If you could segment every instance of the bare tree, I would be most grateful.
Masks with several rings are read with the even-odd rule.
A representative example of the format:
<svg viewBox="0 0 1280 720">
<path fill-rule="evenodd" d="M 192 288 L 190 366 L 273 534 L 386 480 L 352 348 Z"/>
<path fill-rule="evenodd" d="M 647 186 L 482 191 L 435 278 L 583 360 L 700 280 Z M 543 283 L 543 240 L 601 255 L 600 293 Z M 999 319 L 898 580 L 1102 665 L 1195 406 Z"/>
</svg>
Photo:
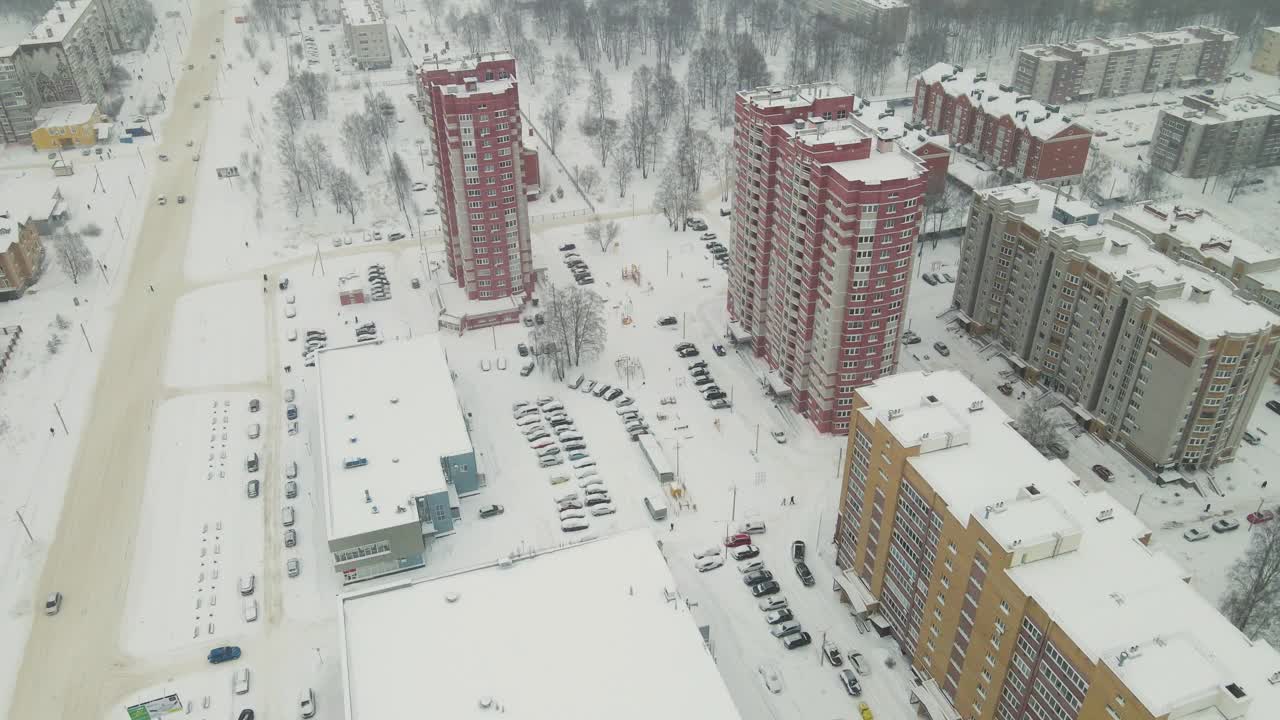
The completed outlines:
<svg viewBox="0 0 1280 720">
<path fill-rule="evenodd" d="M 281 180 L 281 189 L 284 199 L 288 206 L 293 211 L 295 219 L 298 216 L 303 205 L 307 200 L 307 195 L 293 179 L 289 177 L 283 177 Z"/>
<path fill-rule="evenodd" d="M 72 278 L 74 284 L 78 284 L 79 277 L 88 273 L 94 268 L 95 262 L 92 253 L 84 241 L 80 233 L 70 231 L 64 226 L 55 231 L 53 239 L 55 256 L 59 266 L 64 272 Z"/>
<path fill-rule="evenodd" d="M 367 113 L 353 112 L 344 118 L 341 128 L 341 134 L 345 153 L 350 160 L 360 167 L 365 174 L 369 175 L 374 166 L 378 164 L 380 156 L 377 145 L 378 139 L 374 129 L 369 125 Z"/>
<path fill-rule="evenodd" d="M 372 88 L 368 87 L 364 99 L 366 128 L 371 132 L 374 138 L 382 142 L 389 155 L 390 152 L 389 140 L 394 124 L 391 116 L 394 112 L 394 105 L 389 95 L 384 90 L 379 90 L 376 94 L 372 92 Z"/>
<path fill-rule="evenodd" d="M 612 170 L 612 178 L 618 189 L 620 199 L 625 196 L 634 172 L 634 167 L 623 158 L 617 158 Z M 618 155 L 625 155 L 626 151 L 624 147 L 614 148 Z"/>
<path fill-rule="evenodd" d="M 1228 584 L 1222 600 L 1222 611 L 1229 621 L 1244 633 L 1255 636 L 1270 629 L 1280 613 L 1280 523 L 1273 522 L 1249 528 L 1253 534 L 1245 553 L 1232 567 L 1228 575 Z"/>
<path fill-rule="evenodd" d="M 619 236 L 621 228 L 616 221 L 603 222 L 597 217 L 584 227 L 584 233 L 588 240 L 597 244 L 602 252 L 606 252 Z"/>
<path fill-rule="evenodd" d="M 332 164 L 332 159 L 326 143 L 318 134 L 312 133 L 304 139 L 301 151 L 307 166 L 306 173 L 307 180 L 316 186 L 316 190 L 322 190 L 324 182 L 328 173 L 328 169 Z"/>
<path fill-rule="evenodd" d="M 546 320 L 546 335 L 554 340 L 554 352 L 563 353 L 563 367 L 579 365 L 583 360 L 593 358 L 603 351 L 607 337 L 607 330 L 604 315 L 605 303 L 601 297 L 592 291 L 576 286 L 552 286 L 544 293 L 541 304 Z"/>
<path fill-rule="evenodd" d="M 590 76 L 588 92 L 588 102 L 589 114 L 594 117 L 600 125 L 604 124 L 609 115 L 613 99 L 612 91 L 607 79 L 600 70 L 596 69 Z"/>
<path fill-rule="evenodd" d="M 1058 430 L 1051 416 L 1050 412 L 1053 407 L 1053 401 L 1047 398 L 1041 398 L 1023 406 L 1020 410 L 1016 424 L 1017 430 L 1027 441 L 1038 448 L 1045 448 L 1049 445 L 1058 441 Z"/>
<path fill-rule="evenodd" d="M 257 68 L 264 75 L 269 75 L 271 70 L 274 66 L 271 60 L 267 58 L 258 59 Z"/>
<path fill-rule="evenodd" d="M 690 175 L 682 170 L 682 163 L 677 150 L 676 157 L 670 158 L 663 171 L 653 203 L 653 210 L 662 213 L 673 229 L 684 229 L 684 219 L 688 218 L 695 210 L 701 209 L 701 198 L 694 188 Z"/>
<path fill-rule="evenodd" d="M 301 101 L 310 110 L 313 120 L 327 114 L 329 98 L 329 79 L 327 75 L 304 70 L 294 78 L 295 89 Z"/>
<path fill-rule="evenodd" d="M 363 192 L 349 172 L 344 169 L 339 168 L 334 170 L 329 180 L 329 188 L 330 196 L 339 212 L 345 212 L 350 215 L 353 225 L 359 211 L 364 208 L 365 200 Z"/>
<path fill-rule="evenodd" d="M 303 118 L 301 101 L 295 92 L 288 86 L 278 91 L 273 98 L 273 113 L 277 121 L 287 126 L 289 134 L 296 132 L 297 127 Z"/>
<path fill-rule="evenodd" d="M 307 192 L 303 185 L 306 178 L 306 162 L 296 143 L 295 135 L 282 133 L 278 138 L 276 143 L 277 159 L 282 167 L 287 171 L 289 177 L 294 180 L 299 192 Z"/>
<path fill-rule="evenodd" d="M 590 195 L 596 186 L 601 180 L 599 171 L 592 166 L 588 166 L 584 167 L 575 165 L 572 170 L 573 176 L 579 188 L 585 193 Z"/>
<path fill-rule="evenodd" d="M 522 37 L 511 46 L 514 54 L 518 61 L 522 79 L 528 79 L 531 85 L 536 85 L 536 78 L 540 75 L 545 63 L 545 58 L 539 44 L 527 38 Z M 508 13 L 513 17 L 518 17 L 518 13 Z"/>
<path fill-rule="evenodd" d="M 1112 184 L 1112 174 L 1114 170 L 1114 162 L 1100 153 L 1094 153 L 1081 176 L 1081 188 L 1086 195 L 1095 201 L 1101 201 L 1108 198 Z"/>
<path fill-rule="evenodd" d="M 553 70 L 555 78 L 557 95 L 566 98 L 576 90 L 578 83 L 578 65 L 571 57 L 561 52 L 555 57 Z"/>
<path fill-rule="evenodd" d="M 406 224 L 410 223 L 408 209 L 412 202 L 412 180 L 406 165 L 401 156 L 398 152 L 393 152 L 389 161 L 387 171 L 387 177 L 395 195 L 400 209 L 405 215 Z"/>
<path fill-rule="evenodd" d="M 555 155 L 558 143 L 566 124 L 562 103 L 554 100 L 544 109 L 540 117 L 543 125 L 543 132 L 553 155 Z"/>
</svg>

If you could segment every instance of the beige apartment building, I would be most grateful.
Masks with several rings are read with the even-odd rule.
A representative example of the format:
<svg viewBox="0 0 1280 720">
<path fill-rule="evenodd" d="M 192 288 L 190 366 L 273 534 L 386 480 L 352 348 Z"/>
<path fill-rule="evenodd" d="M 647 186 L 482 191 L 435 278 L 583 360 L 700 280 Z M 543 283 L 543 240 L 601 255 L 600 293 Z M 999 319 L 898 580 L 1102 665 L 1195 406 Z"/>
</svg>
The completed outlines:
<svg viewBox="0 0 1280 720">
<path fill-rule="evenodd" d="M 35 100 L 40 106 L 58 103 L 99 103 L 105 93 L 111 65 L 111 54 L 105 12 L 97 0 L 58 0 L 20 45 L 21 63 L 28 85 L 36 94 Z"/>
<path fill-rule="evenodd" d="M 388 68 L 391 64 L 391 47 L 382 3 L 378 0 L 342 0 L 341 11 L 343 33 L 354 62 L 362 69 Z"/>
<path fill-rule="evenodd" d="M 1161 89 L 1220 81 L 1226 76 L 1238 36 L 1217 28 L 1194 26 L 1167 32 L 1144 32 L 1109 38 L 1091 38 L 1065 43 L 1028 45 L 1018 49 L 1012 85 L 1017 92 L 1046 103 L 1085 101 L 1134 93 L 1150 93 Z"/>
<path fill-rule="evenodd" d="M 992 336 L 1027 380 L 1060 394 L 1069 410 L 1091 431 L 1113 442 L 1149 468 L 1205 468 L 1232 459 L 1277 355 L 1280 319 L 1270 309 L 1247 298 L 1232 283 L 1191 262 L 1163 254 L 1146 236 L 1110 219 L 1104 222 L 1087 204 L 1062 198 L 1053 189 L 1027 183 L 977 193 L 964 238 L 952 304 L 971 333 Z"/>
<path fill-rule="evenodd" d="M 1019 436 L 1004 413 L 959 371 L 908 373 L 882 378 L 857 390 L 836 528 L 837 583 L 853 614 L 894 639 L 917 680 L 910 691 L 920 717 L 949 720 L 1271 720 L 1280 716 L 1280 654 L 1265 641 L 1245 638 L 1188 582 L 1188 574 L 1158 548 L 1150 548 L 1151 530 L 1107 492 L 1087 492 L 1064 463 L 1048 459 Z"/>
<path fill-rule="evenodd" d="M 1263 28 L 1260 34 L 1258 47 L 1255 51 L 1251 64 L 1253 70 L 1273 75 L 1280 75 L 1280 26 Z"/>
<path fill-rule="evenodd" d="M 866 34 L 898 42 L 905 41 L 909 23 L 910 6 L 906 0 L 805 0 L 809 8 L 816 12 L 824 13 L 838 19 L 847 21 Z"/>
<path fill-rule="evenodd" d="M 1241 168 L 1260 168 L 1280 164 L 1280 99 L 1251 95 L 1217 98 L 1206 95 L 1190 95 L 1182 98 L 1182 106 L 1172 109 L 1160 108 L 1151 140 L 1150 161 L 1153 166 L 1184 177 L 1197 178 L 1222 174 Z"/>
</svg>

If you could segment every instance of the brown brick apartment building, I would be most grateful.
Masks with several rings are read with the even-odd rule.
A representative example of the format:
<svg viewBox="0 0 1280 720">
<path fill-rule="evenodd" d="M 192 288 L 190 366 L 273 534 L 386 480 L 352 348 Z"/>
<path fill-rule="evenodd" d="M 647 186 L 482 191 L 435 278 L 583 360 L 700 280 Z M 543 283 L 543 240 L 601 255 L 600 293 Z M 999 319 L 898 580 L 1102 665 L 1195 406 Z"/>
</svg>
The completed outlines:
<svg viewBox="0 0 1280 720">
<path fill-rule="evenodd" d="M 1267 642 L 1246 639 L 1187 583 L 1187 573 L 1151 543 L 1150 530 L 1107 492 L 1087 492 L 1062 462 L 1048 459 L 1022 439 L 996 404 L 960 372 L 908 373 L 879 379 L 857 391 L 836 529 L 838 583 L 855 613 L 891 635 L 919 678 L 912 691 L 922 715 L 935 720 L 1272 720 L 1280 715 L 1280 656 Z"/>
<path fill-rule="evenodd" d="M 21 223 L 11 218 L 9 213 L 0 214 L 0 301 L 14 299 L 21 296 L 40 273 L 43 259 L 43 248 L 39 234 L 32 223 Z"/>
</svg>

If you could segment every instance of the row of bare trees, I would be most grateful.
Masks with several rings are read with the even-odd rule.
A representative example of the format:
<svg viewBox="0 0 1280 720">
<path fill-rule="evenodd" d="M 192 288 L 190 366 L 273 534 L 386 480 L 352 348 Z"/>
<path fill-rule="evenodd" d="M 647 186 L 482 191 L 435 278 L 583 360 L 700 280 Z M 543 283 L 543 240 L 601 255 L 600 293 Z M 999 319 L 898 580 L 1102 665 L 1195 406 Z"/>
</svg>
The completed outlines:
<svg viewBox="0 0 1280 720">
<path fill-rule="evenodd" d="M 605 300 L 589 289 L 571 285 L 565 286 L 552 285 L 543 290 L 539 304 L 546 323 L 535 327 L 532 338 L 538 350 L 538 358 L 549 364 L 556 380 L 563 380 L 568 368 L 598 356 L 603 351 L 607 338 L 607 328 L 604 314 Z"/>
</svg>

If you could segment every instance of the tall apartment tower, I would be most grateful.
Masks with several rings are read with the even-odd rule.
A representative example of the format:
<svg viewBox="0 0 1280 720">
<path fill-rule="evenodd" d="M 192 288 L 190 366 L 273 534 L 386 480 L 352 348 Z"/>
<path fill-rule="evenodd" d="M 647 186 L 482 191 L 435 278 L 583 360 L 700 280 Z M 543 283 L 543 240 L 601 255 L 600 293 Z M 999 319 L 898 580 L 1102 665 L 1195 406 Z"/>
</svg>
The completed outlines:
<svg viewBox="0 0 1280 720">
<path fill-rule="evenodd" d="M 1012 86 L 1017 92 L 1047 103 L 1082 101 L 1135 93 L 1151 93 L 1162 89 L 1223 80 L 1239 37 L 1222 29 L 1194 26 L 1167 32 L 1145 32 L 1110 38 L 1090 38 L 1074 42 L 1026 46 L 1019 48 Z"/>
<path fill-rule="evenodd" d="M 1020 366 L 1025 379 L 1061 394 L 1078 420 L 1096 434 L 1125 448 L 1131 456 L 1153 469 L 1206 468 L 1233 459 L 1280 349 L 1280 318 L 1226 280 L 1195 263 L 1168 255 L 1130 224 L 1105 220 L 1084 202 L 1064 199 L 1053 189 L 1029 183 L 977 192 L 964 237 L 952 303 L 972 334 L 990 334 Z"/>
<path fill-rule="evenodd" d="M 535 290 L 524 179 L 518 87 L 514 57 L 506 53 L 488 53 L 479 58 L 427 63 L 420 71 L 424 110 L 429 132 L 429 141 L 435 152 L 436 193 L 448 252 L 448 270 L 469 301 L 499 300 L 523 302 Z"/>
<path fill-rule="evenodd" d="M 1251 640 L 1231 625 L 1188 581 L 1187 573 L 1158 547 L 1150 547 L 1151 531 L 1110 493 L 1088 491 L 1061 461 L 1048 459 L 1019 436 L 1007 415 L 961 372 L 908 373 L 880 379 L 856 392 L 835 534 L 837 583 L 855 614 L 892 637 L 915 671 L 912 699 L 923 716 L 972 720 L 1149 720 L 1175 718 L 1270 720 L 1280 716 L 1280 655 L 1264 639 Z"/>
<path fill-rule="evenodd" d="M 38 109 L 38 102 L 29 96 L 23 57 L 17 46 L 0 47 L 0 143 L 30 143 L 30 133 L 35 127 L 35 113 Z"/>
<path fill-rule="evenodd" d="M 822 432 L 846 432 L 854 388 L 894 371 L 927 178 L 926 165 L 892 139 L 881 138 L 854 114 L 854 96 L 833 83 L 765 87 L 736 94 L 734 150 L 737 166 L 728 304 L 731 334 L 751 337 L 756 355 L 765 359 L 772 370 L 764 380 L 772 393 L 785 397 Z"/>
<path fill-rule="evenodd" d="M 106 14 L 99 0 L 58 0 L 19 45 L 27 81 L 37 97 L 30 99 L 41 105 L 69 102 L 80 103 L 98 103 L 105 93 L 111 65 L 111 51 Z"/>
</svg>

